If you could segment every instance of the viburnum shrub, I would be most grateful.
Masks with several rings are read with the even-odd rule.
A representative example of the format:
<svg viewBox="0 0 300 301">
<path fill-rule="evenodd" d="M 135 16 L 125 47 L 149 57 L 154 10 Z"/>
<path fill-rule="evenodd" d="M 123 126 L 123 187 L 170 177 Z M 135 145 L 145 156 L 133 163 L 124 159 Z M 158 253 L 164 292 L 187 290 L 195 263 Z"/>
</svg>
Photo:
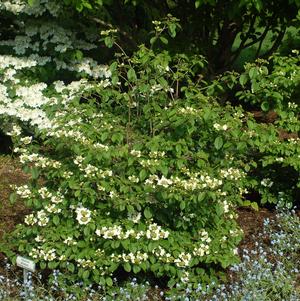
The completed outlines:
<svg viewBox="0 0 300 301">
<path fill-rule="evenodd" d="M 155 38 L 152 51 L 142 45 L 134 55 L 129 57 L 122 49 L 110 66 L 103 66 L 88 56 L 101 38 L 85 27 L 74 30 L 57 2 L 41 1 L 29 6 L 18 0 L 12 4 L 8 1 L 2 2 L 0 8 L 2 14 L 13 23 L 15 15 L 21 20 L 12 33 L 5 33 L 0 44 L 1 55 L 0 112 L 3 122 L 1 126 L 13 139 L 15 149 L 26 172 L 32 175 L 29 184 L 17 187 L 10 200 L 21 198 L 32 211 L 10 236 L 8 254 L 13 258 L 17 252 L 36 261 L 41 269 L 59 269 L 67 284 L 81 280 L 86 284 L 113 285 L 112 277 L 127 273 L 145 277 L 163 277 L 171 287 L 177 282 L 190 283 L 207 282 L 220 275 L 220 270 L 237 261 L 237 246 L 243 235 L 236 222 L 236 207 L 247 205 L 258 206 L 244 199 L 248 188 L 257 187 L 258 181 L 250 175 L 257 162 L 253 158 L 263 150 L 264 144 L 271 153 L 271 142 L 276 141 L 276 129 L 260 126 L 239 107 L 233 107 L 229 104 L 220 105 L 215 98 L 203 95 L 202 73 L 206 67 L 205 59 L 200 56 L 171 55 L 154 47 L 158 43 L 165 43 L 166 39 L 162 32 L 171 28 L 176 31 L 170 22 L 178 22 L 169 17 L 161 23 L 155 23 Z M 114 29 L 101 33 L 109 47 L 114 41 Z"/>
<path fill-rule="evenodd" d="M 152 274 L 156 277 L 167 277 L 170 287 L 178 281 L 186 283 L 206 282 L 218 275 L 218 271 L 237 261 L 237 246 L 243 234 L 236 222 L 235 207 L 251 204 L 243 198 L 247 185 L 247 157 L 252 148 L 247 122 L 250 117 L 245 116 L 241 108 L 234 108 L 229 105 L 222 107 L 212 98 L 205 97 L 192 79 L 194 73 L 206 65 L 202 57 L 190 58 L 181 55 L 172 57 L 166 52 L 157 53 L 142 46 L 132 58 L 122 55 L 110 67 L 112 83 L 109 87 L 97 86 L 92 94 L 86 93 L 80 98 L 76 97 L 67 103 L 57 97 L 57 103 L 48 108 L 47 112 L 52 126 L 46 129 L 35 128 L 35 138 L 21 136 L 16 126 L 11 132 L 25 170 L 33 175 L 29 185 L 17 187 L 16 194 L 32 209 L 32 213 L 25 217 L 24 224 L 18 225 L 13 235 L 15 250 L 34 259 L 41 268 L 61 269 L 66 278 L 74 281 L 81 278 L 85 283 L 99 283 L 103 285 L 112 285 L 112 277 L 122 270 L 134 274 Z"/>
</svg>

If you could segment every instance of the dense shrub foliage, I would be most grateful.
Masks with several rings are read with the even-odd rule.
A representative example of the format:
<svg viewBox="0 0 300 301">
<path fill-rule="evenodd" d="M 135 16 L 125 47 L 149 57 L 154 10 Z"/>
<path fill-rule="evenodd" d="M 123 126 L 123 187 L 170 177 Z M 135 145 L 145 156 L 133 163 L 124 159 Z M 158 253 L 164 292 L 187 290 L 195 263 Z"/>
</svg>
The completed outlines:
<svg viewBox="0 0 300 301">
<path fill-rule="evenodd" d="M 209 68 L 206 59 L 199 55 L 174 54 L 154 47 L 157 43 L 167 44 L 166 31 L 174 38 L 179 27 L 177 19 L 171 16 L 155 23 L 150 49 L 143 44 L 129 57 L 117 42 L 115 29 L 99 32 L 87 26 L 88 22 L 74 26 L 76 12 L 64 10 L 63 4 L 50 1 L 31 1 L 30 5 L 20 1 L 1 1 L 0 11 L 10 26 L 3 34 L 0 43 L 0 67 L 1 81 L 0 107 L 1 129 L 13 138 L 15 152 L 31 177 L 30 183 L 17 187 L 10 200 L 21 198 L 32 211 L 16 229 L 10 238 L 7 254 L 14 259 L 16 252 L 28 256 L 37 262 L 41 269 L 60 269 L 67 284 L 81 280 L 87 285 L 95 283 L 112 287 L 114 276 L 137 274 L 138 278 L 160 278 L 171 287 L 177 282 L 185 286 L 201 282 L 205 283 L 222 276 L 222 269 L 238 261 L 237 246 L 243 235 L 236 221 L 238 206 L 258 206 L 250 197 L 253 192 L 260 194 L 262 202 L 293 202 L 299 188 L 299 109 L 295 101 L 299 85 L 298 58 L 275 56 L 269 60 L 246 65 L 244 74 L 226 73 L 211 84 L 202 78 Z M 259 123 L 239 105 L 224 101 L 229 86 L 233 99 L 243 104 L 244 99 L 253 104 L 258 103 L 264 111 L 277 110 L 278 117 L 274 124 Z M 119 51 L 109 65 L 100 65 L 99 44 L 103 40 L 108 47 L 117 46 Z M 291 176 L 288 183 L 284 171 Z M 288 139 L 281 138 L 284 132 Z"/>
</svg>

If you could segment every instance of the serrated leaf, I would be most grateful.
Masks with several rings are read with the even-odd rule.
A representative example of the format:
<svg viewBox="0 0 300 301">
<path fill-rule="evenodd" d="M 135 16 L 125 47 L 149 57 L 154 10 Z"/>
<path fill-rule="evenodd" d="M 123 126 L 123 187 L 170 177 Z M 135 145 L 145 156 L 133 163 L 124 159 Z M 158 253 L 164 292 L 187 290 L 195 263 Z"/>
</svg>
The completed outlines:
<svg viewBox="0 0 300 301">
<path fill-rule="evenodd" d="M 85 270 L 82 275 L 83 279 L 88 279 L 89 278 L 90 272 L 87 270 Z"/>
<path fill-rule="evenodd" d="M 67 266 L 67 269 L 71 272 L 73 273 L 75 271 L 75 267 L 73 263 L 69 263 Z"/>
<path fill-rule="evenodd" d="M 141 268 L 140 267 L 135 265 L 134 267 L 133 265 L 133 272 L 136 274 L 140 272 Z"/>
<path fill-rule="evenodd" d="M 53 218 L 53 223 L 56 225 L 58 225 L 60 221 L 60 219 L 56 214 Z"/>
<path fill-rule="evenodd" d="M 248 79 L 248 76 L 246 74 L 242 74 L 239 79 L 240 84 L 243 86 L 247 83 Z"/>
<path fill-rule="evenodd" d="M 141 181 L 144 181 L 147 176 L 148 173 L 147 172 L 145 169 L 142 169 L 139 174 L 139 177 Z"/>
<path fill-rule="evenodd" d="M 147 208 L 149 207 L 145 208 L 144 212 L 144 216 L 148 219 L 150 219 L 152 216 L 152 214 L 149 208 Z"/>
<path fill-rule="evenodd" d="M 217 150 L 221 149 L 223 145 L 223 141 L 222 137 L 219 136 L 215 139 L 214 144 L 214 145 Z"/>
<path fill-rule="evenodd" d="M 160 40 L 163 44 L 168 44 L 168 40 L 164 37 L 163 38 L 161 35 Z"/>
<path fill-rule="evenodd" d="M 130 68 L 127 73 L 127 76 L 128 80 L 133 82 L 134 81 L 137 79 L 136 73 L 134 69 L 132 68 Z"/>
<path fill-rule="evenodd" d="M 130 272 L 131 270 L 131 266 L 127 261 L 124 265 L 124 269 L 126 272 Z"/>
<path fill-rule="evenodd" d="M 113 282 L 111 278 L 109 277 L 110 278 L 106 278 L 106 284 L 111 287 L 112 285 L 113 287 Z"/>
<path fill-rule="evenodd" d="M 158 37 L 152 37 L 150 40 L 150 44 L 152 45 L 156 42 L 157 38 Z"/>
</svg>

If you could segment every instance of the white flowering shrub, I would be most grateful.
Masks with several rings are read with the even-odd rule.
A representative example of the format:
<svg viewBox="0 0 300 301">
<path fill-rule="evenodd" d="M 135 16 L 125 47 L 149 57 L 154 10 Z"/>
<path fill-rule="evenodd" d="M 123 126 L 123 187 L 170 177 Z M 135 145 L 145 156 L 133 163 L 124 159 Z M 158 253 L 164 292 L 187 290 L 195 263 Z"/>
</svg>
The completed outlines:
<svg viewBox="0 0 300 301">
<path fill-rule="evenodd" d="M 205 97 L 191 79 L 205 64 L 203 58 L 170 57 L 167 52 L 155 53 L 142 46 L 133 57 L 120 56 L 107 71 L 111 76 L 111 85 L 100 83 L 92 87 L 93 95 L 86 84 L 84 92 L 78 92 L 66 102 L 59 92 L 67 93 L 72 88 L 60 82 L 54 84 L 56 90 L 55 101 L 45 109 L 50 127 L 36 127 L 34 137 L 22 134 L 16 125 L 11 131 L 15 146 L 26 171 L 32 174 L 32 181 L 25 186 L 17 187 L 14 197 L 22 198 L 32 211 L 17 228 L 10 242 L 12 250 L 28 256 L 37 262 L 41 268 L 60 269 L 67 280 L 74 281 L 81 279 L 86 283 L 99 283 L 103 285 L 112 285 L 112 278 L 122 272 L 168 278 L 169 287 L 179 281 L 185 283 L 207 282 L 221 274 L 218 270 L 238 261 L 236 248 L 243 234 L 236 222 L 236 207 L 251 204 L 242 197 L 246 193 L 248 164 L 247 157 L 253 149 L 246 121 L 252 119 L 243 113 L 242 108 L 222 107 L 212 99 Z"/>
<path fill-rule="evenodd" d="M 1 52 L 0 117 L 3 121 L 2 127 L 13 139 L 15 149 L 26 172 L 32 175 L 29 184 L 17 187 L 10 200 L 21 198 L 32 211 L 10 237 L 11 258 L 17 253 L 33 258 L 41 269 L 59 269 L 68 283 L 80 280 L 87 284 L 113 285 L 112 277 L 125 273 L 168 279 L 168 285 L 172 286 L 177 282 L 188 283 L 207 282 L 221 275 L 220 269 L 238 261 L 236 248 L 243 235 L 236 222 L 236 207 L 247 205 L 258 206 L 244 198 L 248 188 L 257 185 L 247 174 L 255 164 L 250 158 L 258 149 L 257 140 L 253 139 L 256 122 L 240 108 L 228 105 L 220 106 L 215 99 L 204 96 L 200 85 L 195 79 L 205 66 L 203 57 L 170 56 L 168 52 L 155 52 L 143 46 L 130 58 L 123 51 L 109 67 L 99 64 L 97 57 L 91 50 L 97 46 L 97 35 L 83 24 L 75 27 L 68 12 L 57 2 L 40 0 L 30 5 L 22 1 L 1 1 L 0 11 L 12 24 L 13 31 L 3 32 L 0 48 Z M 272 181 L 264 178 L 261 185 L 269 187 Z M 261 127 L 261 133 L 270 133 Z"/>
</svg>

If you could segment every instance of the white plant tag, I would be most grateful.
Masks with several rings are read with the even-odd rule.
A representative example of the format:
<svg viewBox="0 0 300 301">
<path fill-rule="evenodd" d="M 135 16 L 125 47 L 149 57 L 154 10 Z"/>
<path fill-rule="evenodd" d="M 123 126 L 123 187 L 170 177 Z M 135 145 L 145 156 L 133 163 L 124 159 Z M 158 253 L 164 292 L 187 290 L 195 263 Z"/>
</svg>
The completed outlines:
<svg viewBox="0 0 300 301">
<path fill-rule="evenodd" d="M 33 272 L 35 271 L 35 262 L 31 260 L 24 257 L 18 256 L 17 257 L 16 262 L 17 266 L 18 266 L 26 270 Z"/>
</svg>

